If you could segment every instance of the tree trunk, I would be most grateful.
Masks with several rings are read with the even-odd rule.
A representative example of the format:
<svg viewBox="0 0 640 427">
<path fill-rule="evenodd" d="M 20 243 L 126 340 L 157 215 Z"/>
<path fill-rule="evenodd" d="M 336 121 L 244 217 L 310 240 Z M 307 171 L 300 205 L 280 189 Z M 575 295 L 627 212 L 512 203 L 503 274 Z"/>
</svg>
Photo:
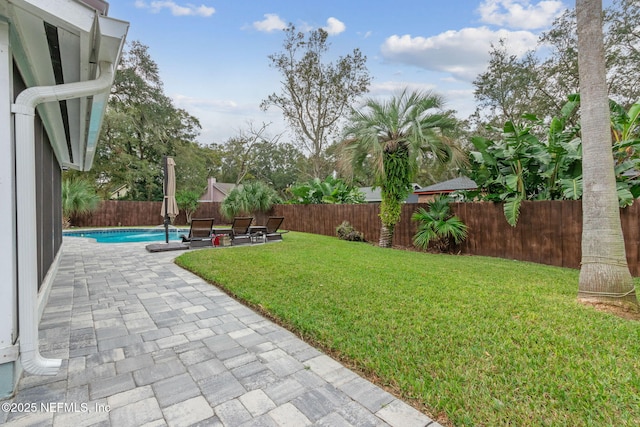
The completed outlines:
<svg viewBox="0 0 640 427">
<path fill-rule="evenodd" d="M 578 56 L 581 102 L 581 116 L 583 159 L 583 212 L 582 257 L 579 284 L 578 299 L 583 301 L 621 304 L 637 304 L 634 286 L 628 267 L 621 225 L 614 170 L 610 129 L 610 118 L 606 80 L 602 25 L 602 0 L 576 0 L 578 43 Z"/>
<path fill-rule="evenodd" d="M 381 228 L 379 243 L 379 246 L 383 248 L 391 248 L 392 246 L 394 231 L 394 226 L 386 226 L 383 224 Z"/>
</svg>

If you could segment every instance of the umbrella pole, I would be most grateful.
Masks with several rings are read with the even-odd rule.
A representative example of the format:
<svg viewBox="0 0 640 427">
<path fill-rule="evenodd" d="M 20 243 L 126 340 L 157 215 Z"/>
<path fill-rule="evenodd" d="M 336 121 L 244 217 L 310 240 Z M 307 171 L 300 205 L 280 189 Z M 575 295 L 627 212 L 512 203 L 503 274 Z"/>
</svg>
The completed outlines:
<svg viewBox="0 0 640 427">
<path fill-rule="evenodd" d="M 167 193 L 168 183 L 168 167 L 167 156 L 164 156 L 163 160 L 164 162 L 164 210 L 165 214 L 164 217 L 165 237 L 165 241 L 168 245 L 169 241 L 169 228 L 170 218 L 168 212 L 168 197 Z"/>
</svg>

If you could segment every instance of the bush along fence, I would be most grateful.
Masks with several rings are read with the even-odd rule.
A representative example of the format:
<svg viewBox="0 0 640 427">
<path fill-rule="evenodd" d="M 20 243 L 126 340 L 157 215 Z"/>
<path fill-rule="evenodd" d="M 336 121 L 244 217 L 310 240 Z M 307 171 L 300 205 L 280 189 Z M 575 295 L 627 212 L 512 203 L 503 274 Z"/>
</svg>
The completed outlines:
<svg viewBox="0 0 640 427">
<path fill-rule="evenodd" d="M 501 204 L 488 202 L 452 203 L 452 210 L 468 227 L 468 237 L 459 247 L 461 254 L 498 257 L 579 269 L 581 257 L 582 212 L 581 201 L 523 201 L 517 227 L 512 227 L 506 222 Z M 276 205 L 269 214 L 285 217 L 283 229 L 332 236 L 336 236 L 336 229 L 343 221 L 347 221 L 358 231 L 362 232 L 366 241 L 376 243 L 380 235 L 379 204 L 328 205 Z M 162 224 L 161 202 L 104 201 L 97 212 L 76 220 L 75 226 L 134 226 Z M 640 276 L 640 202 L 621 210 L 621 221 L 626 243 L 627 257 L 631 273 L 635 276 Z M 394 246 L 410 247 L 418 226 L 410 218 L 419 207 L 428 208 L 426 203 L 403 205 L 401 220 L 395 227 Z M 219 211 L 220 203 L 202 203 L 193 217 L 214 217 L 216 224 L 226 224 Z M 187 224 L 183 212 L 176 219 L 175 224 Z M 261 225 L 267 216 L 260 215 L 255 221 Z"/>
</svg>

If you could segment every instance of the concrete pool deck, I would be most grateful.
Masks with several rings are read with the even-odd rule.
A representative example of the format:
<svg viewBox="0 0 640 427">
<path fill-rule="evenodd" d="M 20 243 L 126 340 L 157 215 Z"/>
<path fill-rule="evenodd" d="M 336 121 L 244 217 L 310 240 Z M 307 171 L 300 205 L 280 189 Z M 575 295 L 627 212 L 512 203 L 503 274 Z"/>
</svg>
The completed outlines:
<svg viewBox="0 0 640 427">
<path fill-rule="evenodd" d="M 44 357 L 64 359 L 59 374 L 51 377 L 23 374 L 15 398 L 1 402 L 0 423 L 11 426 L 246 426 L 356 426 L 439 427 L 438 423 L 304 342 L 291 333 L 242 305 L 228 295 L 172 262 L 178 252 L 148 253 L 144 243 L 99 244 L 87 239 L 65 237 L 62 257 L 40 325 L 41 353 Z"/>
</svg>

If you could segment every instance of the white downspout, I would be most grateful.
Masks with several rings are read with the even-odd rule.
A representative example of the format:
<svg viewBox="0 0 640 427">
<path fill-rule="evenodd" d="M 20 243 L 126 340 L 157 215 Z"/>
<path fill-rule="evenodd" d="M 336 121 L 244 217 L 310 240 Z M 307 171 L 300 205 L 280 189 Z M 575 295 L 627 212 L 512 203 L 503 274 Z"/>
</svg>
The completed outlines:
<svg viewBox="0 0 640 427">
<path fill-rule="evenodd" d="M 35 138 L 35 108 L 40 103 L 84 97 L 110 90 L 113 78 L 112 63 L 102 62 L 99 65 L 100 76 L 95 80 L 51 86 L 32 87 L 20 92 L 11 110 L 15 117 L 17 218 L 18 288 L 19 326 L 21 363 L 27 372 L 37 375 L 55 375 L 61 365 L 61 359 L 47 359 L 42 357 L 39 352 L 37 294 L 38 294 L 37 265 L 37 228 Z"/>
</svg>

